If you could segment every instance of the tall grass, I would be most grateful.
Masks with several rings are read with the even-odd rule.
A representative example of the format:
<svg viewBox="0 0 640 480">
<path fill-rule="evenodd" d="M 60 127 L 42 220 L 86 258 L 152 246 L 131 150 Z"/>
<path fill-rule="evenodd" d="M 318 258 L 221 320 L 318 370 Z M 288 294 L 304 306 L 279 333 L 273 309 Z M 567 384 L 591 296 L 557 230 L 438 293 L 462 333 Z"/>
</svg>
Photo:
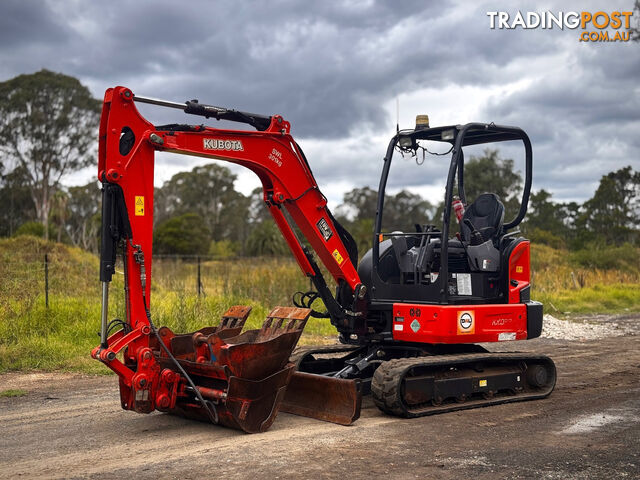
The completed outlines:
<svg viewBox="0 0 640 480">
<path fill-rule="evenodd" d="M 81 250 L 28 237 L 0 239 L 0 371 L 20 369 L 63 369 L 90 372 L 108 372 L 105 366 L 89 357 L 89 351 L 99 343 L 100 291 L 98 276 L 98 258 Z M 154 324 L 168 326 L 176 332 L 191 332 L 203 327 L 217 324 L 224 311 L 232 305 L 250 305 L 253 309 L 246 328 L 258 328 L 270 310 L 277 305 L 291 305 L 291 295 L 296 291 L 309 289 L 309 281 L 291 258 L 267 258 L 205 261 L 200 265 L 204 295 L 196 295 L 196 263 L 162 258 L 153 260 L 151 307 Z M 546 310 L 555 314 L 640 311 L 640 250 L 629 247 L 603 254 L 593 251 L 573 253 L 535 244 L 532 250 L 533 272 L 533 298 L 544 302 Z M 335 337 L 335 331 L 328 320 L 311 318 L 300 343 L 326 342 Z M 123 266 L 118 265 L 111 288 L 110 318 L 123 317 Z M 45 308 L 44 291 L 44 253 L 49 256 L 50 308 Z"/>
</svg>

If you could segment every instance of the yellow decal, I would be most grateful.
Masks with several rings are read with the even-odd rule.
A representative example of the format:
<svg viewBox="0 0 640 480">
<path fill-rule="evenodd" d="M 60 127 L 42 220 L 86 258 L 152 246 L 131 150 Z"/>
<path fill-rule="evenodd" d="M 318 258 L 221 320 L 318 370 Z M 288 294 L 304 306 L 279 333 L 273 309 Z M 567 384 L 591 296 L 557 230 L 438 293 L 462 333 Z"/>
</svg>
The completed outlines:
<svg viewBox="0 0 640 480">
<path fill-rule="evenodd" d="M 458 311 L 457 318 L 457 334 L 475 334 L 475 311 Z"/>
<path fill-rule="evenodd" d="M 144 216 L 144 196 L 135 196 L 135 216 Z"/>
<path fill-rule="evenodd" d="M 341 265 L 343 263 L 344 259 L 341 255 L 337 249 L 335 249 L 332 254 L 336 260 L 338 264 L 339 265 Z"/>
<path fill-rule="evenodd" d="M 486 387 L 487 385 L 487 380 L 485 379 L 481 379 L 483 380 L 479 380 L 479 387 Z"/>
<path fill-rule="evenodd" d="M 523 271 L 523 266 L 516 266 L 516 273 L 522 273 Z"/>
</svg>

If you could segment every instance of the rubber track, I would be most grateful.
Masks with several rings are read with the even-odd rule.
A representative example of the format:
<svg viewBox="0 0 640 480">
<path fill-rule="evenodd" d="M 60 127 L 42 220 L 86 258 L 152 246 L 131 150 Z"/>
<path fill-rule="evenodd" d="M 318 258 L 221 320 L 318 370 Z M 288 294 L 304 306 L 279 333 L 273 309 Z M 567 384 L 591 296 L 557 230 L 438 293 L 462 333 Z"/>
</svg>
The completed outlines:
<svg viewBox="0 0 640 480">
<path fill-rule="evenodd" d="M 543 355 L 516 353 L 490 353 L 488 354 L 464 354 L 414 358 L 396 359 L 385 362 L 375 371 L 371 385 L 371 389 L 374 402 L 379 409 L 388 414 L 407 418 L 424 416 L 460 410 L 521 401 L 545 398 L 552 392 L 556 381 L 556 372 L 554 362 L 548 357 Z M 412 408 L 407 406 L 401 397 L 402 393 L 401 388 L 402 382 L 406 375 L 414 367 L 423 367 L 458 366 L 479 361 L 507 361 L 511 363 L 528 362 L 545 363 L 552 367 L 552 376 L 547 386 L 538 391 L 527 391 L 513 396 L 497 397 L 486 399 L 475 399 L 462 403 L 447 404 L 438 406 L 422 405 Z"/>
</svg>

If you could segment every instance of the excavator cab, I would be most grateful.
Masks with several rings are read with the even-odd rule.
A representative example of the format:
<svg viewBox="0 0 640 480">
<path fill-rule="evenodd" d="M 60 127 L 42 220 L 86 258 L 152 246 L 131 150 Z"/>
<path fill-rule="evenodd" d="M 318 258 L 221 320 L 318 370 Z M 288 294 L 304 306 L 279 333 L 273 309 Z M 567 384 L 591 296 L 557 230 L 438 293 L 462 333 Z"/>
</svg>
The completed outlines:
<svg viewBox="0 0 640 480">
<path fill-rule="evenodd" d="M 532 178 L 532 150 L 529 138 L 521 128 L 491 124 L 471 123 L 469 124 L 430 128 L 418 125 L 415 129 L 399 131 L 389 144 L 379 186 L 373 246 L 364 256 L 358 268 L 358 272 L 370 295 L 369 326 L 381 332 L 392 333 L 393 320 L 390 306 L 400 300 L 413 303 L 445 305 L 466 304 L 508 304 L 513 297 L 513 289 L 520 287 L 517 300 L 529 301 L 529 285 L 510 277 L 509 262 L 516 247 L 526 241 L 513 230 L 522 222 L 527 210 Z M 384 231 L 383 226 L 385 192 L 393 158 L 395 152 L 415 154 L 421 141 L 444 142 L 452 147 L 444 199 L 444 211 L 440 225 L 416 225 L 416 232 Z M 464 148 L 468 146 L 492 144 L 507 141 L 522 141 L 525 154 L 525 173 L 524 186 L 519 210 L 514 218 L 505 221 L 505 207 L 496 193 L 483 193 L 468 203 L 465 193 Z M 452 207 L 456 194 L 465 211 L 458 220 L 452 214 Z"/>
</svg>

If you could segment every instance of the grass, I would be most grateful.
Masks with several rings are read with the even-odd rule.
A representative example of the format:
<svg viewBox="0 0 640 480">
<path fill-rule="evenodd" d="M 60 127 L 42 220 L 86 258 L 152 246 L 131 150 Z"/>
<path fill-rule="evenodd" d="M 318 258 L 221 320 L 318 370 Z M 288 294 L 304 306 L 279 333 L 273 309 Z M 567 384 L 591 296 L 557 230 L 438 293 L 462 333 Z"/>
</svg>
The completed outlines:
<svg viewBox="0 0 640 480">
<path fill-rule="evenodd" d="M 25 390 L 19 389 L 8 389 L 6 390 L 0 391 L 0 398 L 6 398 L 19 397 L 27 395 L 29 393 Z"/>
<path fill-rule="evenodd" d="M 0 239 L 0 372 L 11 370 L 67 370 L 94 373 L 107 373 L 108 369 L 90 357 L 89 352 L 99 343 L 100 291 L 98 279 L 98 259 L 82 250 L 29 237 L 19 237 L 10 239 Z M 291 258 L 261 258 L 203 262 L 201 266 L 202 282 L 206 295 L 198 297 L 196 293 L 196 264 L 168 259 L 155 259 L 152 266 L 151 312 L 157 326 L 165 325 L 180 333 L 194 331 L 205 326 L 216 325 L 223 312 L 232 305 L 251 305 L 253 310 L 246 328 L 258 328 L 270 310 L 277 305 L 291 305 L 291 294 L 297 290 L 309 290 L 309 282 Z M 597 251 L 572 253 L 537 244 L 532 250 L 533 273 L 532 282 L 532 298 L 544 302 L 546 311 L 555 314 L 640 312 L 640 250 L 629 247 L 610 254 L 603 260 Z M 310 318 L 300 344 L 325 343 L 335 337 L 335 330 L 326 319 Z M 123 317 L 123 276 L 119 265 L 111 289 L 110 318 Z M 49 256 L 49 277 L 50 285 L 49 308 L 45 307 L 44 288 L 44 253 Z"/>
</svg>

